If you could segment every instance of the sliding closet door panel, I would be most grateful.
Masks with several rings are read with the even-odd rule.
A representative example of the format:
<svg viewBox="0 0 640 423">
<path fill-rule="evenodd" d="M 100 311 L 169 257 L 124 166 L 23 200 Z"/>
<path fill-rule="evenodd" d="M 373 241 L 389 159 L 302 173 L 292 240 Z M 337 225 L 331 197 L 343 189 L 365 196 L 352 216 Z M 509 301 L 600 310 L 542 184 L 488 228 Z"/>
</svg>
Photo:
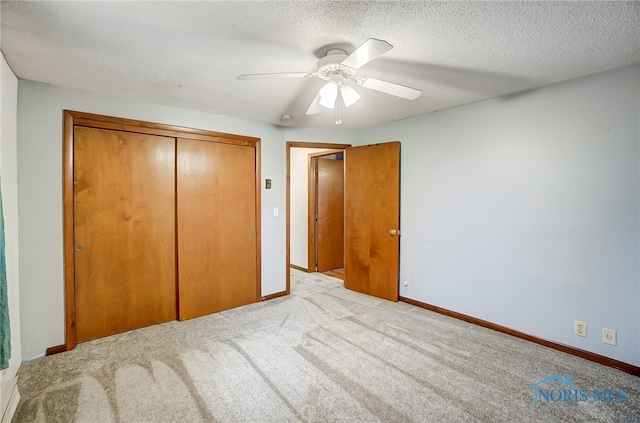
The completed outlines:
<svg viewBox="0 0 640 423">
<path fill-rule="evenodd" d="M 179 139 L 177 150 L 177 188 L 179 314 L 180 321 L 255 302 L 258 298 L 257 278 L 256 197 L 256 151 L 254 147 L 184 139 Z"/>
<path fill-rule="evenodd" d="M 76 127 L 74 131 L 74 213 L 76 321 L 78 342 L 93 339 L 176 319 L 175 186 L 175 138 L 99 129 Z"/>
</svg>

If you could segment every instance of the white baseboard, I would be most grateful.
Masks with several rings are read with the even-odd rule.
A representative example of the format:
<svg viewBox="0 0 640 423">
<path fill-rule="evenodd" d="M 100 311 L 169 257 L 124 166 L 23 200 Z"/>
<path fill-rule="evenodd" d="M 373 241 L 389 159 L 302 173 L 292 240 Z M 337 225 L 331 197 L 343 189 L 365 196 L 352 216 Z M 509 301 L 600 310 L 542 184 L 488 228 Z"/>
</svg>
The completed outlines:
<svg viewBox="0 0 640 423">
<path fill-rule="evenodd" d="M 17 408 L 20 398 L 17 383 L 17 377 L 1 384 L 0 385 L 0 414 L 1 418 L 0 423 L 10 423 Z"/>
</svg>

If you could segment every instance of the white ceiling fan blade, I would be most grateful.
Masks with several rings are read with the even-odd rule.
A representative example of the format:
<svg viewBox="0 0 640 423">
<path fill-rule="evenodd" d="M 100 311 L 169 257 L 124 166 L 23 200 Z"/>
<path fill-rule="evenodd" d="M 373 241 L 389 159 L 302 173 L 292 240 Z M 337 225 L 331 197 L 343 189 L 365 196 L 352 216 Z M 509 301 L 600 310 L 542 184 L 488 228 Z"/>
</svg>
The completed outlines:
<svg viewBox="0 0 640 423">
<path fill-rule="evenodd" d="M 306 115 L 314 115 L 319 113 L 322 109 L 322 107 L 319 102 L 320 98 L 320 92 L 318 92 L 311 104 L 306 112 Z"/>
<path fill-rule="evenodd" d="M 352 105 L 359 100 L 360 96 L 357 91 L 348 85 L 341 85 L 340 90 L 345 106 L 348 107 Z"/>
<path fill-rule="evenodd" d="M 303 78 L 313 76 L 315 75 L 313 73 L 303 72 L 292 72 L 288 73 L 272 73 L 250 74 L 244 74 L 237 76 L 238 80 L 263 79 L 271 79 L 294 78 Z"/>
<path fill-rule="evenodd" d="M 356 69 L 364 65 L 393 48 L 393 46 L 383 40 L 381 40 L 370 38 L 361 45 L 345 59 L 340 64 Z"/>
<path fill-rule="evenodd" d="M 361 78 L 362 86 L 366 88 L 382 92 L 399 97 L 409 100 L 413 100 L 417 98 L 421 95 L 422 91 L 420 90 L 389 82 L 372 78 Z"/>
</svg>

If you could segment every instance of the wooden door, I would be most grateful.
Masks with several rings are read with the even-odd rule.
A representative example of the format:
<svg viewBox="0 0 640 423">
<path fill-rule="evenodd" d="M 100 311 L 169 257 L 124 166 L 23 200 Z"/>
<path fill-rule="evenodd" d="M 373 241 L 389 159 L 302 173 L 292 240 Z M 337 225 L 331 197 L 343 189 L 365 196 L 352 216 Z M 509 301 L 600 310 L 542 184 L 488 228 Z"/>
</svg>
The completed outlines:
<svg viewBox="0 0 640 423">
<path fill-rule="evenodd" d="M 259 299 L 259 280 L 257 272 L 256 195 L 256 151 L 254 147 L 179 138 L 177 153 L 177 191 L 179 318 L 184 320 L 251 303 Z"/>
<path fill-rule="evenodd" d="M 399 244 L 400 142 L 387 143 L 347 148 L 345 152 L 345 287 L 359 292 L 394 301 L 398 300 L 399 254 Z"/>
<path fill-rule="evenodd" d="M 74 131 L 74 237 L 76 246 L 75 261 L 76 338 L 80 342 L 176 319 L 175 250 L 175 138 L 130 133 L 110 130 L 76 127 Z"/>
<path fill-rule="evenodd" d="M 344 253 L 344 161 L 319 156 L 316 160 L 317 169 L 316 184 L 316 213 L 317 217 L 316 238 L 316 271 L 322 272 L 343 267 Z"/>
</svg>

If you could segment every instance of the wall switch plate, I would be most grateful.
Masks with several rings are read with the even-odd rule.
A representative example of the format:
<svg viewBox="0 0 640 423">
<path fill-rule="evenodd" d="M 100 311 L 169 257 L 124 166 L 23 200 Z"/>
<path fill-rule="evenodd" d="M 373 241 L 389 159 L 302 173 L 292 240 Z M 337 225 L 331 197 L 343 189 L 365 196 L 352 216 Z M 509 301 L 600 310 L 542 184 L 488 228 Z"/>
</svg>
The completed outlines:
<svg viewBox="0 0 640 423">
<path fill-rule="evenodd" d="M 279 209 L 278 207 L 274 207 L 273 210 L 273 216 L 277 216 L 275 217 L 279 216 Z"/>
<path fill-rule="evenodd" d="M 584 322 L 576 320 L 574 324 L 574 334 L 579 336 L 586 337 L 587 335 L 587 326 L 586 322 Z"/>
<path fill-rule="evenodd" d="M 617 346 L 617 334 L 616 330 L 608 329 L 607 328 L 603 328 L 603 343 L 615 346 L 616 344 Z"/>
</svg>

